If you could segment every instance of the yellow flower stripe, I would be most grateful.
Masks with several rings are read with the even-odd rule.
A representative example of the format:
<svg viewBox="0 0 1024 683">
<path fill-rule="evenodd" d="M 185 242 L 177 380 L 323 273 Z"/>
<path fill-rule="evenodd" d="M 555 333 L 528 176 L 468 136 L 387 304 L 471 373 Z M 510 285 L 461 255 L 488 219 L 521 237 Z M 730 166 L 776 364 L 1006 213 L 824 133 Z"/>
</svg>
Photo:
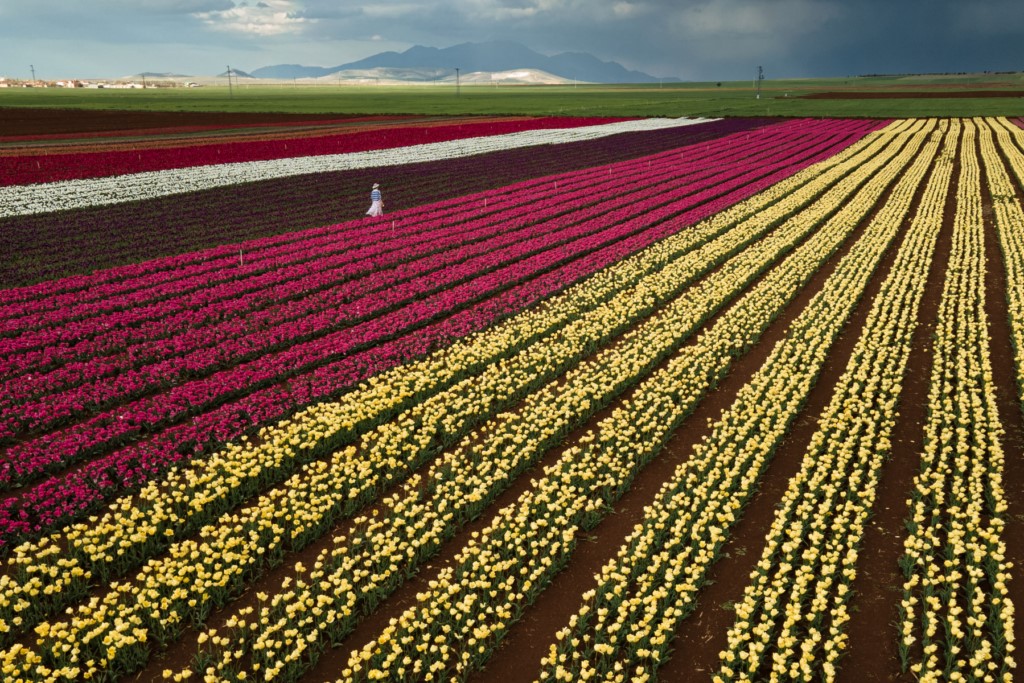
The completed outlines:
<svg viewBox="0 0 1024 683">
<path fill-rule="evenodd" d="M 694 609 L 698 592 L 730 529 L 753 491 L 776 446 L 799 411 L 825 361 L 829 349 L 906 215 L 915 191 L 936 154 L 939 140 L 933 136 L 909 169 L 904 172 L 885 205 L 878 211 L 855 250 L 847 257 L 751 380 L 741 389 L 735 402 L 714 425 L 710 436 L 696 446 L 692 455 L 663 487 L 654 503 L 645 510 L 643 520 L 597 577 L 597 587 L 586 594 L 583 606 L 558 634 L 542 664 L 541 680 L 574 680 L 589 676 L 615 678 L 625 672 L 652 676 L 668 650 L 677 625 Z"/>
<path fill-rule="evenodd" d="M 343 676 L 347 679 L 425 679 L 461 676 L 484 661 L 495 642 L 568 557 L 577 530 L 593 525 L 628 485 L 635 472 L 659 449 L 665 438 L 728 366 L 732 356 L 756 340 L 761 331 L 848 235 L 899 173 L 914 157 L 926 134 L 908 135 L 909 143 L 893 163 L 873 173 L 873 179 L 820 229 L 728 311 L 692 346 L 685 347 L 665 368 L 640 385 L 634 397 L 571 448 L 519 502 L 499 512 L 496 520 L 460 552 L 454 567 L 442 572 L 417 602 L 363 649 L 352 653 Z M 843 280 L 838 286 L 847 291 L 850 282 Z"/>
<path fill-rule="evenodd" d="M 496 487 L 540 454 L 546 441 L 556 437 L 572 419 L 573 404 L 582 401 L 585 406 L 600 399 L 592 387 L 614 387 L 613 375 L 606 375 L 606 369 L 616 366 L 643 364 L 659 349 L 650 347 L 653 339 L 665 344 L 671 338 L 649 326 L 632 337 L 638 340 L 632 350 L 624 345 L 616 349 L 617 360 L 610 362 L 599 356 L 589 377 L 565 382 L 567 387 L 581 387 L 574 392 L 545 390 L 527 399 L 527 409 L 516 417 L 496 422 L 497 433 L 485 433 L 488 439 L 465 454 L 463 449 L 446 456 L 432 472 L 430 482 L 425 488 L 432 497 L 432 504 L 424 499 L 419 480 L 408 487 L 401 504 L 402 512 L 382 521 L 373 520 L 373 528 L 360 532 L 351 543 L 321 557 L 317 563 L 335 569 L 326 581 L 324 572 L 316 571 L 305 590 L 290 598 L 287 604 L 300 604 L 321 598 L 326 586 L 344 586 L 347 591 L 331 592 L 350 611 L 357 607 L 356 597 L 347 595 L 352 592 L 353 578 L 365 579 L 371 574 L 374 580 L 357 587 L 358 601 L 375 600 L 383 584 L 385 593 L 406 558 L 421 558 L 430 545 L 450 533 L 452 521 L 466 515 L 464 509 L 482 509 L 483 504 L 495 495 Z M 303 654 L 294 650 L 282 652 L 296 646 L 304 650 L 308 645 L 277 637 L 280 630 L 288 630 L 293 623 L 271 609 L 260 615 L 260 623 L 277 624 L 259 635 L 259 658 L 269 671 L 279 673 L 290 668 Z M 244 632 L 235 639 L 221 636 L 220 646 L 212 653 L 205 653 L 197 667 L 202 672 L 208 659 L 219 661 L 228 653 L 245 647 L 253 637 Z M 676 322 L 707 308 L 692 296 L 687 296 L 687 306 L 677 306 Z M 712 276 L 725 284 L 733 277 L 727 265 L 723 273 Z M 413 530 L 405 520 L 414 518 L 420 524 L 428 519 L 426 530 L 420 526 Z M 702 286 L 705 291 L 715 292 L 722 288 Z M 474 434 L 465 441 L 471 443 L 482 437 Z M 266 646 L 266 641 L 281 642 L 273 648 Z M 454 509 L 459 511 L 455 518 L 450 512 Z"/>
<path fill-rule="evenodd" d="M 37 643 L 50 660 L 66 669 L 91 660 L 91 670 L 114 668 L 130 670 L 139 664 L 147 648 L 130 638 L 119 639 L 114 627 L 121 622 L 143 630 L 151 641 L 164 642 L 177 637 L 183 622 L 201 623 L 210 609 L 226 600 L 240 588 L 247 574 L 264 562 L 276 560 L 291 540 L 319 534 L 352 494 L 350 487 L 370 478 L 369 463 L 357 457 L 355 448 L 343 449 L 329 461 L 314 461 L 302 472 L 243 511 L 225 516 L 215 525 L 204 527 L 199 539 L 173 544 L 166 559 L 148 562 L 133 583 L 115 584 L 108 594 L 72 611 L 70 621 L 40 624 Z M 637 344 L 635 355 L 639 360 L 612 366 L 603 358 L 595 364 L 619 374 L 619 378 L 584 385 L 604 392 L 615 391 L 617 382 L 629 383 L 621 375 L 622 371 L 642 371 L 656 361 L 650 357 L 651 339 L 644 338 L 646 345 Z M 22 649 L 3 654 L 4 660 L 26 672 L 31 654 Z M 675 314 L 699 319 L 706 311 L 687 307 Z M 104 648 L 97 648 L 96 633 L 111 634 L 112 643 Z M 857 167 L 863 183 L 878 162 L 873 162 Z M 743 252 L 744 262 L 750 262 L 753 254 L 767 253 L 767 246 Z M 558 412 L 546 405 L 538 412 L 547 418 Z M 550 401 L 561 407 L 564 396 Z"/>
<path fill-rule="evenodd" d="M 993 204 L 1007 282 L 1006 293 L 1017 377 L 1018 395 L 1024 410 L 1024 213 L 1018 200 L 1012 180 L 1003 165 L 999 152 L 1006 156 L 1006 165 L 1017 181 L 1018 187 L 1024 188 L 1024 131 L 1004 118 L 993 120 L 981 129 L 982 156 L 987 175 Z M 993 132 L 998 140 L 998 151 L 992 140 Z"/>
<path fill-rule="evenodd" d="M 386 474 L 368 480 L 369 470 L 358 468 L 349 509 L 374 496 L 378 483 L 396 480 L 417 463 L 385 455 L 387 445 L 431 429 L 458 436 L 455 424 L 495 413 L 500 406 L 499 394 L 508 402 L 527 389 L 527 383 L 512 384 L 512 364 L 529 365 L 530 354 L 556 356 L 532 344 L 555 343 L 580 332 L 561 330 L 567 323 L 602 305 L 622 307 L 613 297 L 634 296 L 629 287 L 661 288 L 651 296 L 666 296 L 662 268 L 688 254 L 690 263 L 708 269 L 810 201 L 851 170 L 871 158 L 883 145 L 874 133 L 839 155 L 805 170 L 751 198 L 592 276 L 536 309 L 519 314 L 489 330 L 457 342 L 423 360 L 384 372 L 364 383 L 337 402 L 310 407 L 278 425 L 263 429 L 252 444 L 246 439 L 206 458 L 169 472 L 162 481 L 151 483 L 135 496 L 114 502 L 105 512 L 44 539 L 16 547 L 7 563 L 9 572 L 0 578 L 0 634 L 12 637 L 78 600 L 94 585 L 104 585 L 167 548 L 172 542 L 197 530 L 240 501 L 283 480 L 303 464 L 327 455 L 411 404 L 416 408 L 364 439 L 363 453 L 368 453 L 372 469 L 386 468 Z M 591 336 L 575 353 L 593 345 L 603 329 L 577 324 Z M 475 376 L 481 372 L 499 375 L 503 388 Z M 534 384 L 546 381 L 538 366 L 528 370 Z M 717 242 L 694 256 L 693 250 L 717 238 Z M 653 275 L 660 277 L 658 284 L 643 283 Z M 730 231 L 742 219 L 743 230 Z M 695 265 L 686 277 L 696 277 Z M 554 343 L 545 338 L 561 335 Z"/>
<path fill-rule="evenodd" d="M 204 648 L 194 668 L 201 673 L 214 666 L 213 676 L 233 675 L 238 662 L 230 654 L 252 650 L 261 669 L 288 679 L 308 656 L 311 647 L 322 647 L 352 627 L 356 613 L 386 594 L 464 522 L 476 515 L 505 485 L 563 435 L 572 424 L 594 412 L 624 386 L 680 344 L 689 331 L 779 255 L 811 230 L 814 222 L 792 221 L 788 228 L 765 238 L 703 281 L 683 300 L 676 301 L 639 329 L 625 336 L 617 347 L 599 355 L 568 375 L 563 385 L 558 382 L 528 397 L 523 408 L 513 414 L 503 415 L 464 439 L 460 448 L 445 454 L 424 479 L 415 478 L 402 492 L 387 500 L 391 514 L 377 519 L 357 519 L 358 534 L 318 557 L 316 572 L 293 591 L 283 586 L 277 603 L 260 611 L 256 629 L 235 629 L 231 636 L 212 634 L 213 647 Z M 307 613 L 298 621 L 286 613 L 290 608 L 305 612 L 300 606 L 318 604 L 328 596 L 336 614 L 345 614 L 327 627 Z M 736 350 L 732 336 L 716 352 L 725 359 Z M 837 194 L 809 213 L 823 219 Z M 289 631 L 314 638 L 314 642 L 282 635 Z M 871 174 L 849 181 L 849 187 L 856 187 Z M 724 360 L 699 366 L 722 369 Z"/>
<path fill-rule="evenodd" d="M 906 578 L 901 606 L 901 645 L 904 661 L 919 681 L 1009 680 L 1013 666 L 1013 607 L 1006 593 L 1010 575 L 1002 535 L 1006 505 L 1001 482 L 1004 456 L 1000 441 L 1003 433 L 996 406 L 989 349 L 988 325 L 985 310 L 985 258 L 980 175 L 976 146 L 976 123 L 965 121 L 952 248 L 937 323 L 922 469 L 914 481 L 901 566 Z"/>
<path fill-rule="evenodd" d="M 916 320 L 941 226 L 960 130 L 959 123 L 953 122 L 905 241 L 873 305 L 850 360 L 821 419 L 797 474 L 791 479 L 767 537 L 767 542 L 737 611 L 736 623 L 730 630 L 717 681 L 790 680 L 835 680 L 836 662 L 845 648 L 851 583 L 856 575 L 857 550 L 874 501 L 882 465 L 889 453 L 896 408 Z M 902 219 L 893 215 L 895 230 Z"/>
</svg>

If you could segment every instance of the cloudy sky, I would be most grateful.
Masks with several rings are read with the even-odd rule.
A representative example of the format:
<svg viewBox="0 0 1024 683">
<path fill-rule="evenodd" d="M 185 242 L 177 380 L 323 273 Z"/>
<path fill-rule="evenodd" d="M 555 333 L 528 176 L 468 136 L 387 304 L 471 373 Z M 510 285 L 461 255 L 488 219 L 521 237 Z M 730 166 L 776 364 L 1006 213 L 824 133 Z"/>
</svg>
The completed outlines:
<svg viewBox="0 0 1024 683">
<path fill-rule="evenodd" d="M 147 71 L 211 76 L 229 66 L 246 71 L 282 62 L 333 67 L 387 50 L 402 51 L 416 44 L 441 48 L 461 43 L 511 39 L 547 56 L 568 51 L 584 52 L 655 76 L 700 80 L 748 79 L 763 64 L 767 78 L 894 73 L 1024 70 L 1024 2 L 1017 0 L 446 0 L 0 0 L 0 75 L 27 79 L 33 65 L 38 78 L 121 76 Z"/>
</svg>

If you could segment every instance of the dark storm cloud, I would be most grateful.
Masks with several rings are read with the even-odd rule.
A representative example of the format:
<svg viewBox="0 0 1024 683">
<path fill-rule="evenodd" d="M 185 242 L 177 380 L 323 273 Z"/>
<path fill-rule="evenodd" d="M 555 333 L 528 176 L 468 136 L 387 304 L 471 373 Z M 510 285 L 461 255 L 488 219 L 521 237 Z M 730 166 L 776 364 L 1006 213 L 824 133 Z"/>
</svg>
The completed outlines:
<svg viewBox="0 0 1024 683">
<path fill-rule="evenodd" d="M 1020 39 L 1024 26 L 1024 11 L 1018 4 L 999 1 L 966 2 L 962 3 L 917 1 L 894 3 L 873 1 L 855 2 L 845 11 L 838 29 L 813 36 L 806 44 L 792 46 L 782 54 L 790 68 L 803 76 L 818 75 L 824 69 L 827 75 L 849 75 L 871 73 L 921 73 L 1024 69 L 1024 43 Z"/>
<path fill-rule="evenodd" d="M 952 1 L 948 0 L 559 0 L 385 0 L 356 4 L 325 0 L 99 0 L 88 2 L 0 0 L 0 71 L 6 59 L 46 42 L 48 56 L 72 69 L 82 54 L 72 39 L 88 42 L 88 49 L 102 51 L 132 42 L 146 42 L 149 57 L 185 61 L 192 56 L 179 50 L 182 44 L 202 46 L 204 57 L 222 51 L 226 59 L 246 57 L 248 69 L 285 62 L 330 65 L 356 60 L 384 50 L 403 50 L 416 44 L 437 47 L 501 39 L 519 42 L 541 53 L 584 52 L 656 75 L 698 80 L 747 79 L 763 64 L 769 77 L 838 76 L 851 74 L 1004 70 L 1024 69 L 1024 3 L 1007 0 Z"/>
</svg>

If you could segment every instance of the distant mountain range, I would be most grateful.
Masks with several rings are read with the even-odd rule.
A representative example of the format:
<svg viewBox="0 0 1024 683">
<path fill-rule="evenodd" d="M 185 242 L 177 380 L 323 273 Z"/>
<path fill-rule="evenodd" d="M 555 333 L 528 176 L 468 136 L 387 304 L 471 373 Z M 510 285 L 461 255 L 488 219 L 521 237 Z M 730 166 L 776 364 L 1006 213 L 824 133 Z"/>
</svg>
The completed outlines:
<svg viewBox="0 0 1024 683">
<path fill-rule="evenodd" d="M 587 53 L 563 53 L 548 57 L 514 42 L 497 41 L 482 43 L 466 43 L 446 48 L 415 46 L 401 53 L 390 51 L 377 54 L 358 61 L 331 67 L 321 67 L 286 64 L 261 67 L 248 72 L 254 78 L 282 79 L 342 77 L 350 73 L 365 73 L 386 70 L 389 75 L 408 80 L 434 80 L 454 78 L 457 68 L 461 76 L 476 72 L 505 72 L 525 69 L 545 72 L 564 79 L 598 83 L 643 83 L 680 80 L 676 78 L 661 79 L 639 71 L 629 70 L 615 62 L 603 61 Z"/>
</svg>

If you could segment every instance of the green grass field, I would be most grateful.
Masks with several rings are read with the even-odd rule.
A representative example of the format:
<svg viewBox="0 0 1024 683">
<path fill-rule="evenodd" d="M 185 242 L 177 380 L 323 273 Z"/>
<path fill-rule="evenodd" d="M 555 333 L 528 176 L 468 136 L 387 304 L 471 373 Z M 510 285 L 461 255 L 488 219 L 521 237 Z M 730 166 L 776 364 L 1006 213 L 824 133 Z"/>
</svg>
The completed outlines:
<svg viewBox="0 0 1024 683">
<path fill-rule="evenodd" d="M 195 88 L 167 88 L 139 90 L 32 88 L 0 89 L 0 107 L 46 107 L 180 111 L 225 111 L 366 114 L 416 114 L 439 115 L 488 114 L 599 116 L 793 116 L 833 117 L 1024 116 L 1024 97 L 956 97 L 957 92 L 1008 90 L 1024 94 L 1024 73 L 998 75 L 875 77 L 764 81 L 760 99 L 755 98 L 753 82 L 670 83 L 639 85 L 494 86 L 464 85 L 458 89 L 448 84 L 403 86 L 257 85 L 243 82 L 230 89 L 226 85 Z M 890 93 L 932 91 L 951 95 L 943 98 L 835 99 L 802 99 L 803 94 L 870 91 Z"/>
</svg>

